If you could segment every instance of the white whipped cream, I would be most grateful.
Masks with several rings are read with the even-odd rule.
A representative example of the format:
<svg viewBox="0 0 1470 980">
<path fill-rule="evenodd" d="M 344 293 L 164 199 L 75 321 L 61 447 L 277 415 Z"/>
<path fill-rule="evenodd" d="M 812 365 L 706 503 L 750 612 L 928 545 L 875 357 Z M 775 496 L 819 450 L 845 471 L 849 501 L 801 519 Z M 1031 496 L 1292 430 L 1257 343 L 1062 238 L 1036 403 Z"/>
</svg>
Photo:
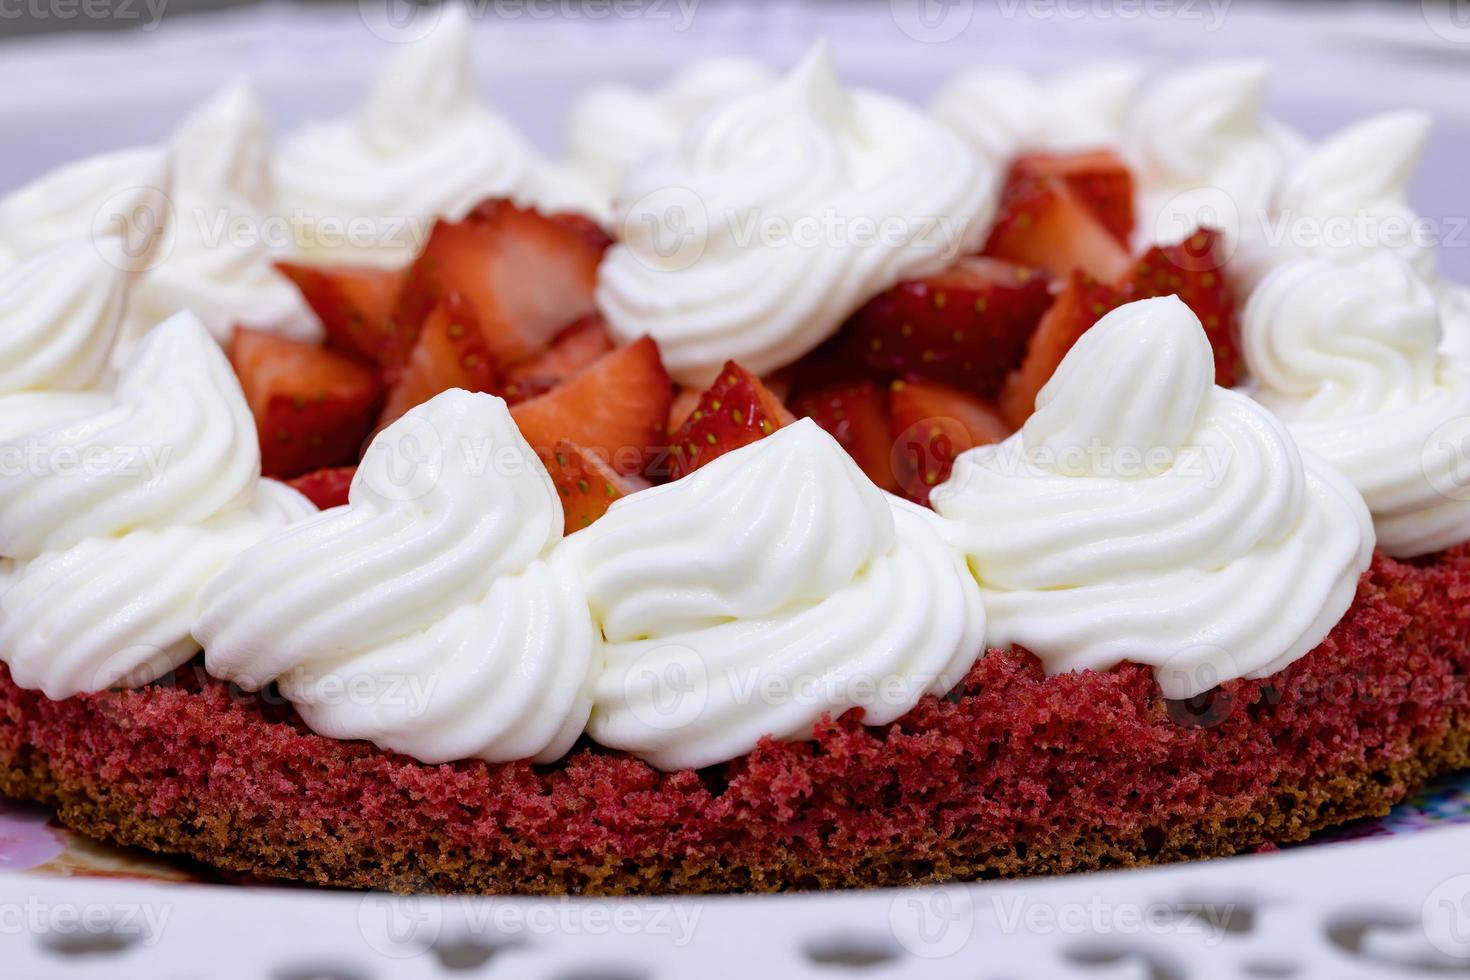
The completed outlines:
<svg viewBox="0 0 1470 980">
<path fill-rule="evenodd" d="M 629 751 L 663 770 L 710 765 L 750 752 L 761 738 L 807 739 L 819 717 L 863 707 L 867 724 L 884 725 L 908 712 L 924 694 L 945 694 L 959 682 L 983 650 L 985 612 L 962 558 L 947 542 L 949 526 L 935 514 L 883 493 L 866 478 L 834 440 L 809 420 L 802 420 L 756 443 L 721 457 L 681 480 L 621 499 L 600 520 L 566 540 L 581 570 L 594 616 L 607 642 L 607 666 L 598 680 L 589 734 L 605 745 Z"/>
<path fill-rule="evenodd" d="M 148 329 L 184 309 L 194 313 L 218 341 L 226 344 L 238 324 L 298 339 L 318 339 L 321 328 L 293 285 L 271 266 L 279 247 L 274 241 L 270 212 L 274 198 L 270 168 L 270 136 L 262 106 L 244 84 L 234 84 L 191 114 L 180 126 L 172 141 L 175 169 L 172 234 L 160 248 L 161 261 L 142 276 L 132 292 L 118 354 L 119 364 Z"/>
<path fill-rule="evenodd" d="M 1368 512 L 1358 493 L 1336 469 L 1299 450 L 1283 424 L 1241 393 L 1215 387 L 1212 350 L 1196 316 L 1175 296 L 1128 304 L 1104 317 L 1078 341 L 1037 399 L 1037 411 L 1016 436 L 960 455 L 951 478 L 932 495 L 937 511 L 966 525 L 970 565 L 984 592 L 992 646 L 1021 645 L 1039 657 L 1049 673 L 1111 667 L 1125 659 L 1154 667 L 1166 697 L 1191 697 L 1232 678 L 1269 676 L 1321 642 L 1351 604 L 1375 540 Z"/>
<path fill-rule="evenodd" d="M 538 155 L 511 122 L 476 95 L 472 67 L 472 32 L 465 10 L 451 4 L 432 33 L 398 51 L 384 67 L 366 103 L 351 117 L 310 123 L 285 141 L 275 161 L 282 210 L 298 225 L 297 242 L 308 256 L 339 261 L 395 266 L 409 263 L 423 244 L 436 217 L 458 219 L 486 197 L 509 197 L 524 202 L 537 200 L 548 175 Z"/>
<path fill-rule="evenodd" d="M 1458 486 L 1465 445 L 1470 445 L 1470 372 L 1437 353 L 1441 327 L 1433 295 L 1408 266 L 1386 253 L 1355 263 L 1336 263 L 1323 259 L 1299 260 L 1280 266 L 1261 283 L 1246 306 L 1242 324 L 1244 354 L 1254 382 L 1253 394 L 1285 421 L 1298 443 L 1340 468 L 1363 495 L 1373 514 L 1379 548 L 1393 557 L 1411 557 L 1437 551 L 1470 538 L 1470 488 Z"/>
<path fill-rule="evenodd" d="M 161 148 L 138 148 L 101 154 L 63 166 L 0 199 L 0 271 L 55 246 L 87 238 L 121 237 L 129 246 L 125 253 L 133 269 L 146 267 L 163 236 L 161 232 L 169 216 L 170 167 L 167 151 Z"/>
<path fill-rule="evenodd" d="M 364 739 L 432 764 L 466 758 L 549 761 L 562 755 L 582 732 L 590 706 L 589 679 L 598 657 L 592 623 L 577 579 L 552 551 L 562 537 L 563 513 L 551 479 L 515 427 L 503 400 L 452 389 L 409 412 L 375 438 L 350 488 L 349 503 L 286 529 L 243 554 L 210 585 L 197 626 L 211 673 L 254 690 L 274 680 L 313 730 L 330 737 Z"/>
<path fill-rule="evenodd" d="M 1121 65 L 1079 70 L 1040 83 L 1020 73 L 1003 69 L 983 69 L 963 73 L 941 88 L 931 104 L 931 113 L 966 139 L 983 160 L 1004 168 L 1016 155 L 1029 152 L 1063 152 L 1116 147 L 1121 140 L 1125 116 L 1139 82 L 1139 72 L 1131 66 Z"/>
<path fill-rule="evenodd" d="M 0 653 L 17 683 L 57 699 L 113 686 L 147 683 L 186 660 L 200 648 L 190 635 L 200 590 L 230 557 L 270 532 L 312 512 L 310 502 L 286 486 L 260 480 L 256 434 L 245 399 L 225 357 L 196 318 L 186 312 L 157 327 L 139 347 L 107 405 L 95 414 L 68 420 L 0 444 L 0 554 L 15 562 L 0 604 Z"/>
<path fill-rule="evenodd" d="M 86 238 L 46 249 L 8 272 L 0 273 L 0 441 L 63 421 L 92 414 L 108 403 L 108 362 L 122 319 L 129 277 L 103 246 Z"/>
<path fill-rule="evenodd" d="M 623 188 L 622 241 L 610 250 L 600 269 L 598 300 L 615 335 L 625 342 L 646 334 L 655 337 L 672 376 L 686 385 L 707 385 L 728 358 L 761 375 L 792 362 L 831 335 L 862 302 L 904 278 L 940 271 L 959 250 L 977 249 L 993 213 L 996 178 L 953 133 L 902 102 L 880 94 L 841 88 L 824 45 L 817 45 L 788 77 L 769 88 L 728 102 L 693 125 L 672 154 L 647 161 L 630 171 Z"/>
<path fill-rule="evenodd" d="M 730 99 L 768 87 L 776 76 L 760 62 L 740 57 L 719 57 L 702 60 L 676 73 L 663 88 L 649 93 L 621 85 L 597 85 L 578 97 L 567 118 L 567 144 L 570 163 L 593 182 L 609 203 L 616 195 L 626 172 L 654 153 L 674 149 L 684 131 L 703 114 Z"/>
<path fill-rule="evenodd" d="M 1232 238 L 1248 238 L 1260 233 L 1260 216 L 1266 212 L 1274 189 L 1291 163 L 1305 146 L 1299 136 L 1261 113 L 1269 76 L 1264 64 L 1244 63 L 1216 65 L 1164 78 L 1147 87 L 1129 113 L 1123 144 L 1138 188 L 1136 236 L 1139 246 L 1178 242 L 1203 224 L 1232 234 Z"/>
</svg>

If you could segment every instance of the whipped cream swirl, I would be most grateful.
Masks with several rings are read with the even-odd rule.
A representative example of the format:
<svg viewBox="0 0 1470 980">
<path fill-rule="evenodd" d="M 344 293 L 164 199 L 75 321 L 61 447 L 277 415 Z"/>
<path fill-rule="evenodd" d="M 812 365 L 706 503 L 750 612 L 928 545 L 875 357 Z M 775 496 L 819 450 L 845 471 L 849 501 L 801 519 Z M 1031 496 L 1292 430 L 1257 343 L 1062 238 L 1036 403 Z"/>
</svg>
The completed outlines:
<svg viewBox="0 0 1470 980">
<path fill-rule="evenodd" d="M 930 108 L 933 115 L 965 138 L 985 162 L 1004 168 L 1018 154 L 1030 152 L 1064 152 L 1113 147 L 1121 141 L 1125 118 L 1140 78 L 1136 68 L 1120 65 L 1088 69 L 1065 74 L 1041 83 L 1016 72 L 1002 69 L 975 70 L 961 74 L 939 90 Z"/>
<path fill-rule="evenodd" d="M 1458 471 L 1470 440 L 1470 370 L 1437 354 L 1441 328 L 1434 297 L 1409 267 L 1390 255 L 1378 255 L 1357 263 L 1336 263 L 1323 259 L 1298 260 L 1281 266 L 1264 280 L 1249 300 L 1243 319 L 1244 352 L 1255 384 L 1254 395 L 1285 421 L 1298 443 L 1337 466 L 1361 492 L 1373 514 L 1379 548 L 1400 558 L 1431 553 L 1470 539 L 1470 496 Z"/>
<path fill-rule="evenodd" d="M 457 219 L 487 197 L 511 197 L 523 202 L 538 200 L 547 174 L 539 156 L 508 120 L 478 97 L 474 87 L 470 23 L 463 7 L 448 5 L 440 22 L 425 38 L 403 47 L 384 67 L 366 103 L 352 117 L 310 123 L 284 142 L 275 162 L 281 207 L 296 225 L 297 244 L 308 257 L 391 266 L 411 262 L 438 217 Z"/>
<path fill-rule="evenodd" d="M 274 194 L 270 171 L 270 136 L 261 105 L 247 87 L 236 83 L 188 116 L 175 134 L 172 145 L 175 164 L 172 235 L 159 247 L 160 261 L 143 275 L 131 295 L 118 358 L 126 360 L 134 344 L 154 325 L 184 309 L 196 314 L 219 342 L 227 343 L 236 325 L 243 325 L 303 340 L 317 339 L 321 328 L 293 286 L 271 266 L 278 248 L 272 241 L 271 216 Z"/>
<path fill-rule="evenodd" d="M 288 487 L 260 479 L 256 434 L 242 392 L 222 352 L 194 316 L 184 313 L 159 326 L 140 346 L 108 404 L 95 414 L 63 421 L 0 444 L 0 554 L 14 562 L 0 606 L 0 653 L 17 683 L 57 699 L 114 686 L 146 683 L 184 662 L 200 648 L 190 633 L 201 588 L 229 559 L 262 536 L 312 512 L 311 503 Z"/>
<path fill-rule="evenodd" d="M 937 511 L 964 524 L 970 565 L 984 592 L 992 646 L 1022 646 L 1040 658 L 1049 673 L 1109 668 L 1126 659 L 1152 666 L 1167 698 L 1192 697 L 1229 678 L 1269 676 L 1320 643 L 1349 607 L 1373 547 L 1373 530 L 1363 500 L 1339 472 L 1298 448 L 1282 424 L 1247 396 L 1214 386 L 1212 350 L 1197 318 L 1175 297 L 1131 303 L 1105 316 L 1079 340 L 1037 399 L 1037 411 L 1010 440 L 962 453 L 949 480 L 932 496 Z"/>
<path fill-rule="evenodd" d="M 771 87 L 726 103 L 691 127 L 673 153 L 645 162 L 631 171 L 623 187 L 622 241 L 610 250 L 600 269 L 598 300 L 614 333 L 625 342 L 646 334 L 657 339 L 669 370 L 681 383 L 703 386 L 713 380 L 725 360 L 733 359 L 759 374 L 792 362 L 830 336 L 859 304 L 903 278 L 937 272 L 958 253 L 979 247 L 993 211 L 996 178 L 955 135 L 906 104 L 880 94 L 842 89 L 823 45 L 817 45 L 788 77 Z"/>
<path fill-rule="evenodd" d="M 982 650 L 986 614 L 961 556 L 949 545 L 946 521 L 875 488 L 836 443 L 810 420 L 802 420 L 756 443 L 718 458 L 682 480 L 626 497 L 566 544 L 582 574 L 595 619 L 607 642 L 607 666 L 599 678 L 589 732 L 598 742 L 633 753 L 664 770 L 704 766 L 744 755 L 763 737 L 806 739 L 818 718 L 862 707 L 867 724 L 884 725 L 907 713 L 924 694 L 943 695 L 961 680 Z"/>
<path fill-rule="evenodd" d="M 211 673 L 254 690 L 274 680 L 314 731 L 334 738 L 360 738 L 431 764 L 473 757 L 494 761 L 558 759 L 581 734 L 590 708 L 589 678 L 597 663 L 597 648 L 585 596 L 553 548 L 562 538 L 563 514 L 550 478 L 514 425 L 503 400 L 452 389 L 409 412 L 374 439 L 350 489 L 349 502 L 272 536 L 238 558 L 210 585 L 197 627 Z"/>
</svg>

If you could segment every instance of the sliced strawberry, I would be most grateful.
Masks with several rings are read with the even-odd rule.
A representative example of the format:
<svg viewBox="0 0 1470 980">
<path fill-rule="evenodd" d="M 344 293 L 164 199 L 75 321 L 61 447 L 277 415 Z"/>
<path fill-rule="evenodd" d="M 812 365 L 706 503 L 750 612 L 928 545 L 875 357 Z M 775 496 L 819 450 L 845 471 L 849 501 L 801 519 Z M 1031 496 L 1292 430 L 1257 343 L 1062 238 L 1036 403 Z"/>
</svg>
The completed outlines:
<svg viewBox="0 0 1470 980">
<path fill-rule="evenodd" d="M 603 515 L 614 501 L 634 491 L 634 487 L 597 454 L 566 440 L 560 440 L 546 460 L 547 468 L 560 497 L 564 513 L 564 531 L 569 534 L 585 527 Z"/>
<path fill-rule="evenodd" d="M 1077 269 L 1106 282 L 1117 281 L 1130 266 L 1129 253 L 1067 182 L 1058 177 L 1025 178 L 1009 185 L 1002 196 L 1000 209 L 983 254 L 1045 270 L 1057 278 Z"/>
<path fill-rule="evenodd" d="M 1241 380 L 1243 373 L 1242 357 L 1235 323 L 1236 303 L 1224 273 L 1225 249 L 1222 234 L 1213 230 L 1199 230 L 1179 244 L 1153 247 L 1140 258 L 1120 287 L 1129 301 L 1176 294 L 1199 318 L 1214 348 L 1216 365 L 1216 384 L 1232 388 Z"/>
<path fill-rule="evenodd" d="M 891 375 L 917 374 L 994 395 L 1008 372 L 1020 362 L 1028 339 L 1051 301 L 1045 276 L 1036 270 L 992 258 L 965 257 L 937 276 L 903 282 L 867 302 L 846 325 L 855 348 L 870 365 Z"/>
<path fill-rule="evenodd" d="M 957 455 L 975 446 L 999 442 L 1011 434 L 1012 429 L 991 405 L 969 393 L 933 381 L 911 380 L 894 382 L 889 395 L 890 424 L 893 442 L 891 468 L 898 474 L 903 493 L 916 503 L 927 504 L 931 489 L 948 478 Z"/>
<path fill-rule="evenodd" d="M 328 348 L 373 364 L 387 365 L 400 362 L 411 340 L 402 336 L 396 328 L 394 316 L 407 271 L 353 266 L 317 267 L 277 261 L 276 268 L 291 279 L 322 323 Z"/>
<path fill-rule="evenodd" d="M 230 358 L 255 417 L 261 445 L 263 473 L 268 476 L 288 478 L 320 468 L 356 461 L 362 443 L 372 429 L 383 394 L 375 371 L 353 360 L 315 345 L 298 342 L 246 328 L 237 328 L 230 347 Z"/>
<path fill-rule="evenodd" d="M 871 480 L 885 491 L 898 492 L 899 485 L 891 465 L 892 438 L 890 434 L 885 392 L 872 382 L 865 381 L 848 384 L 840 384 L 806 394 L 792 404 L 792 411 L 799 417 L 810 417 L 837 440 Z"/>
<path fill-rule="evenodd" d="M 349 490 L 356 471 L 356 466 L 341 466 L 319 469 L 289 481 L 291 486 L 303 494 L 322 510 L 344 505 L 348 502 Z"/>
<path fill-rule="evenodd" d="M 727 361 L 714 383 L 701 396 L 697 405 L 672 440 L 671 477 L 677 479 L 690 473 L 719 456 L 749 444 L 794 421 L 794 417 L 757 377 L 733 361 Z"/>
<path fill-rule="evenodd" d="M 666 439 L 664 429 L 673 395 L 673 386 L 661 361 L 655 341 L 645 338 L 613 352 L 551 391 L 513 406 L 511 412 L 524 437 L 539 454 L 552 450 L 561 440 L 568 440 L 610 462 L 616 472 L 627 475 L 641 472 Z"/>
<path fill-rule="evenodd" d="M 1033 412 L 1036 396 L 1076 341 L 1101 317 L 1128 300 L 1119 291 L 1080 272 L 1073 272 L 1067 279 L 1065 287 L 1055 299 L 1031 339 L 1021 366 L 1008 377 L 998 399 L 1001 415 L 1012 428 L 1019 428 Z"/>
<path fill-rule="evenodd" d="M 1023 155 L 1012 162 L 1006 185 L 1026 180 L 1053 177 L 1060 178 L 1091 210 L 1105 228 L 1126 248 L 1131 240 L 1134 224 L 1134 184 L 1132 174 L 1118 155 L 1108 150 L 1093 150 L 1074 153 L 1039 153 Z"/>
<path fill-rule="evenodd" d="M 679 431 L 699 404 L 703 392 L 698 389 L 680 386 L 676 391 L 671 404 L 667 427 L 667 432 L 672 435 Z"/>
<path fill-rule="evenodd" d="M 449 290 L 460 291 L 474 310 L 487 348 L 498 364 L 517 363 L 542 350 L 564 327 L 594 312 L 593 295 L 600 252 L 577 231 L 531 210 L 521 209 L 501 200 L 482 205 L 461 223 L 437 222 L 423 251 L 409 272 L 396 320 L 412 337 L 439 299 Z"/>
<path fill-rule="evenodd" d="M 577 234 L 600 255 L 614 243 L 613 239 L 597 222 L 583 214 L 574 212 L 559 212 L 550 216 L 552 220 Z"/>
<path fill-rule="evenodd" d="M 473 308 L 455 291 L 446 292 L 424 322 L 406 362 L 395 373 L 378 423 L 379 427 L 385 426 L 443 391 L 456 388 L 479 392 L 496 390 L 498 379 L 495 363 L 486 349 L 477 325 Z"/>
<path fill-rule="evenodd" d="M 597 313 L 577 321 L 560 332 L 546 350 L 507 369 L 506 378 L 512 382 L 525 382 L 529 385 L 548 383 L 553 386 L 582 371 L 613 349 L 614 344 L 604 319 Z"/>
</svg>

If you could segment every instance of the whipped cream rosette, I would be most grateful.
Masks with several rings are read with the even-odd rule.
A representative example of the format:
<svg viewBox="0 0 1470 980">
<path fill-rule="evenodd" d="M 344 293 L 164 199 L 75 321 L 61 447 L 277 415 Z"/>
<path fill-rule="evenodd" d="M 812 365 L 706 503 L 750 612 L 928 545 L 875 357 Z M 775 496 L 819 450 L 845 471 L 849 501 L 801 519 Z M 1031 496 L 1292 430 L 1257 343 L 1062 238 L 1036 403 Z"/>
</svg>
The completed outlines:
<svg viewBox="0 0 1470 980">
<path fill-rule="evenodd" d="M 1338 471 L 1297 446 L 1281 422 L 1245 395 L 1215 386 L 1211 348 L 1197 318 L 1180 300 L 1170 297 L 1127 304 L 1104 317 L 1079 340 L 1037 398 L 1037 410 L 1020 432 L 998 445 L 977 448 L 960 455 L 951 478 L 932 494 L 937 511 L 967 527 L 963 546 L 985 597 L 991 646 L 1021 645 L 1039 657 L 1049 673 L 1108 668 L 1126 659 L 1155 667 L 1166 697 L 1189 698 L 1231 678 L 1268 676 L 1319 644 L 1348 608 L 1373 550 L 1373 528 L 1361 497 Z"/>
<path fill-rule="evenodd" d="M 609 202 L 617 195 L 625 173 L 656 152 L 673 149 L 686 129 L 705 113 L 728 100 L 767 87 L 775 81 L 775 75 L 761 63 L 741 57 L 713 57 L 680 70 L 659 90 L 648 92 L 613 84 L 597 85 L 580 95 L 567 116 L 567 141 L 570 164 L 586 176 Z"/>
<path fill-rule="evenodd" d="M 128 277 L 126 271 L 107 257 L 106 242 L 82 239 L 48 248 L 0 276 L 0 440 L 10 439 L 62 421 L 93 414 L 110 403 L 108 363 L 124 314 Z"/>
<path fill-rule="evenodd" d="M 621 242 L 610 249 L 600 269 L 598 297 L 613 332 L 626 342 L 646 334 L 656 338 L 671 374 L 684 384 L 704 386 L 730 358 L 760 375 L 790 363 L 834 333 L 861 303 L 904 278 L 939 272 L 958 254 L 979 249 L 993 212 L 997 178 L 955 134 L 908 105 L 885 95 L 841 88 L 824 45 L 817 45 L 782 82 L 721 105 L 688 130 L 673 152 L 646 161 L 630 171 L 622 189 Z"/>
<path fill-rule="evenodd" d="M 1114 147 L 1120 142 L 1127 112 L 1139 83 L 1139 72 L 1131 66 L 1119 65 L 1080 70 L 1039 82 L 1013 70 L 985 69 L 964 72 L 940 89 L 931 106 L 932 114 L 965 138 L 985 162 L 1004 169 L 1019 154 L 1031 152 L 1065 152 Z"/>
<path fill-rule="evenodd" d="M 1180 241 L 1199 227 L 1211 227 L 1230 233 L 1233 242 L 1257 236 L 1274 188 L 1305 146 L 1300 137 L 1261 113 L 1269 76 L 1265 66 L 1253 63 L 1226 63 L 1164 77 L 1147 88 L 1129 112 L 1123 144 L 1137 183 L 1137 236 L 1139 246 Z"/>
<path fill-rule="evenodd" d="M 120 263 L 132 269 L 146 268 L 164 237 L 162 233 L 169 217 L 170 164 L 167 151 L 162 148 L 136 148 L 97 155 L 60 167 L 0 199 L 0 271 L 56 246 L 88 238 L 121 238 L 125 247 L 115 256 Z"/>
<path fill-rule="evenodd" d="M 1432 292 L 1407 265 L 1390 255 L 1378 255 L 1356 263 L 1337 263 L 1324 259 L 1301 259 L 1278 267 L 1255 290 L 1243 315 L 1243 351 L 1254 382 L 1253 395 L 1284 420 L 1298 443 L 1337 466 L 1361 492 L 1373 514 L 1379 548 L 1394 557 L 1415 557 L 1470 539 L 1470 488 L 1463 486 L 1464 450 L 1470 443 L 1470 369 L 1437 353 L 1441 324 Z"/>
<path fill-rule="evenodd" d="M 288 487 L 260 478 L 256 433 L 240 387 L 222 352 L 194 316 L 184 312 L 156 328 L 138 349 L 111 396 L 92 413 L 56 422 L 0 444 L 0 555 L 14 562 L 0 606 L 0 654 L 16 683 L 57 699 L 113 686 L 147 683 L 191 657 L 200 648 L 190 634 L 201 588 L 231 557 L 268 533 L 312 512 L 311 503 Z"/>
<path fill-rule="evenodd" d="M 235 83 L 191 114 L 176 131 L 172 143 L 174 166 L 172 229 L 159 252 L 159 261 L 142 275 L 132 292 L 119 351 L 120 364 L 147 330 L 183 309 L 193 312 L 219 342 L 227 342 L 235 326 L 243 325 L 297 339 L 315 339 L 321 328 L 292 284 L 272 267 L 273 257 L 288 237 L 286 226 L 272 217 L 274 194 L 270 170 L 270 136 L 262 107 L 249 88 Z"/>
<path fill-rule="evenodd" d="M 275 161 L 280 207 L 296 226 L 297 245 L 308 258 L 390 266 L 408 264 L 423 244 L 436 218 L 458 219 L 487 197 L 510 197 L 521 203 L 540 203 L 545 196 L 561 207 L 578 202 L 580 195 L 554 182 L 553 172 L 509 120 L 483 101 L 474 90 L 471 24 L 463 7 L 452 3 L 430 35 L 399 50 L 384 67 L 365 104 L 351 117 L 312 122 L 284 141 Z"/>
<path fill-rule="evenodd" d="M 748 447 L 723 455 L 684 479 L 621 499 L 602 518 L 567 541 L 608 648 L 588 731 L 603 744 L 628 751 L 665 770 L 714 764 L 750 752 L 761 738 L 806 739 L 820 716 L 862 707 L 867 724 L 884 725 L 901 717 L 925 694 L 944 694 L 960 681 L 983 649 L 986 613 L 961 557 L 949 544 L 947 523 L 932 513 L 885 494 L 867 479 L 835 441 L 809 420 L 801 420 Z"/>
<path fill-rule="evenodd" d="M 351 485 L 349 503 L 287 528 L 241 555 L 210 585 L 196 630 L 204 643 L 209 672 L 253 690 L 275 681 L 314 731 L 332 738 L 362 738 L 430 763 L 472 758 L 499 761 L 559 758 L 581 734 L 590 706 L 589 677 L 597 664 L 598 648 L 584 595 L 554 548 L 562 537 L 563 513 L 550 477 L 517 430 L 502 399 L 452 389 L 416 408 L 375 437 Z"/>
</svg>

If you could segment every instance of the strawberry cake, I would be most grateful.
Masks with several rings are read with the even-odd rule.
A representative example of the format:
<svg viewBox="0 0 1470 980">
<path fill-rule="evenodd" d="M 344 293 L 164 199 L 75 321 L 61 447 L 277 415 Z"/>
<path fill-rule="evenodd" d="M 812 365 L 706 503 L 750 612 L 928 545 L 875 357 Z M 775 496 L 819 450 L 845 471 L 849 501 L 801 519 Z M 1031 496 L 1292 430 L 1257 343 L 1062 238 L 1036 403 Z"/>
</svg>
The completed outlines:
<svg viewBox="0 0 1470 980">
<path fill-rule="evenodd" d="M 843 84 L 820 43 L 786 73 L 739 59 L 696 65 L 655 93 L 599 87 L 572 109 L 566 161 L 545 158 L 473 90 L 468 19 L 453 10 L 430 36 L 397 52 L 364 105 L 347 118 L 314 121 L 276 145 L 250 88 L 235 84 L 187 117 L 169 143 L 78 162 L 0 199 L 0 793 L 48 804 L 74 830 L 260 878 L 409 891 L 623 894 L 810 889 L 1041 874 L 1219 856 L 1279 845 L 1388 808 L 1431 777 L 1470 765 L 1470 459 L 1470 303 L 1419 238 L 1308 235 L 1333 223 L 1380 230 L 1416 221 L 1403 190 L 1430 128 L 1421 114 L 1389 113 L 1312 143 L 1262 113 L 1265 71 L 1234 63 L 1154 79 L 1117 67 L 1042 81 L 991 69 L 954 78 L 927 109 Z"/>
</svg>

